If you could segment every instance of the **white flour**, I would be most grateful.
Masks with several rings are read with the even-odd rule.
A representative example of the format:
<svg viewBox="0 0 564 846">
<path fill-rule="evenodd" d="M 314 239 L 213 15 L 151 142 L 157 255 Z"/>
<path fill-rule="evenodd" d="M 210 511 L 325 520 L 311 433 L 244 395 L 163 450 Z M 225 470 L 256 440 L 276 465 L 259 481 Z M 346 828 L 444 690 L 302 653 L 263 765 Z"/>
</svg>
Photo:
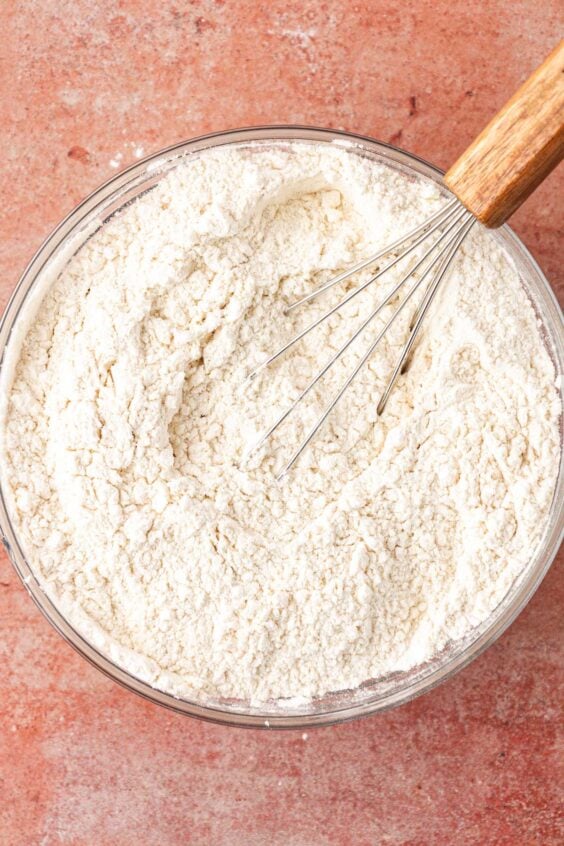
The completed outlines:
<svg viewBox="0 0 564 846">
<path fill-rule="evenodd" d="M 391 311 L 383 314 L 248 467 L 240 465 L 243 454 L 399 277 L 393 273 L 370 288 L 262 376 L 246 394 L 240 389 L 248 370 L 363 279 L 363 275 L 286 318 L 284 306 L 346 266 L 396 238 L 445 202 L 432 182 L 411 180 L 342 148 L 284 146 L 213 152 L 180 166 L 150 192 L 102 228 L 73 259 L 45 299 L 23 345 L 3 422 L 3 476 L 12 517 L 29 560 L 45 588 L 84 635 L 122 666 L 156 686 L 180 695 L 243 697 L 255 700 L 321 694 L 423 662 L 488 618 L 523 569 L 545 525 L 555 483 L 559 453 L 559 404 L 553 368 L 514 268 L 490 236 L 478 231 L 468 240 L 406 376 L 401 379 L 381 420 L 375 418 L 376 405 L 405 333 L 402 325 L 390 333 L 282 487 L 272 480 Z"/>
</svg>

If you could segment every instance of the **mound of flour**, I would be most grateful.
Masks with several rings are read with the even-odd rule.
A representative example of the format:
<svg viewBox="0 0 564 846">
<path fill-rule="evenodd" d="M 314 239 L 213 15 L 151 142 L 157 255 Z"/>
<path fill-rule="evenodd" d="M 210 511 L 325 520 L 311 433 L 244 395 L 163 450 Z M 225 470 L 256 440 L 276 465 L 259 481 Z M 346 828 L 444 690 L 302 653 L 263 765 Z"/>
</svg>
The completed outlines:
<svg viewBox="0 0 564 846">
<path fill-rule="evenodd" d="M 154 685 L 178 695 L 238 697 L 261 701 L 274 697 L 310 697 L 419 664 L 487 619 L 526 565 L 544 527 L 554 489 L 559 455 L 559 404 L 554 371 L 514 267 L 490 235 L 478 230 L 467 240 L 406 375 L 400 381 L 381 420 L 376 418 L 377 402 L 404 337 L 405 323 L 390 332 L 291 474 L 278 486 L 273 479 L 394 308 L 392 303 L 251 462 L 241 462 L 247 450 L 399 278 L 398 271 L 380 280 L 297 346 L 244 392 L 241 387 L 250 368 L 366 278 L 364 273 L 285 318 L 284 307 L 334 274 L 410 229 L 446 201 L 432 182 L 416 181 L 343 148 L 289 144 L 219 150 L 186 160 L 149 192 L 103 226 L 72 259 L 46 295 L 18 350 L 13 382 L 3 386 L 2 475 L 11 515 L 29 561 L 48 593 L 82 634 L 121 666 Z"/>
</svg>

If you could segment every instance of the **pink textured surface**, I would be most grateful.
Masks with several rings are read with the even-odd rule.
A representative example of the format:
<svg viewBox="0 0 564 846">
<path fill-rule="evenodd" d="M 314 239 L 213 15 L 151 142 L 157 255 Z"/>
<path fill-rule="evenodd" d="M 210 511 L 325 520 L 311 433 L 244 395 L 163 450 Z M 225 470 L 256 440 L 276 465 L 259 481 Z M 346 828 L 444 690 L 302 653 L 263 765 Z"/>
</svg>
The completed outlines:
<svg viewBox="0 0 564 846">
<path fill-rule="evenodd" d="M 47 624 L 29 600 L 4 555 L 0 561 L 0 846 L 103 846 L 193 844 L 295 846 L 479 844 L 562 844 L 562 702 L 564 690 L 562 651 L 563 568 L 556 564 L 526 610 L 497 644 L 447 684 L 399 710 L 356 723 L 303 733 L 242 732 L 199 723 L 154 707 L 120 689 L 80 659 Z M 1 4 L 0 121 L 4 166 L 1 175 L 0 303 L 3 307 L 24 265 L 49 230 L 80 199 L 122 166 L 160 147 L 211 130 L 252 124 L 293 122 L 340 127 L 388 140 L 446 167 L 556 41 L 563 22 L 559 0 L 440 0 L 294 2 L 239 0 L 168 3 L 161 0 L 6 0 Z M 564 176 L 560 168 L 515 217 L 514 226 L 556 286 L 563 286 L 557 246 L 557 202 Z"/>
</svg>

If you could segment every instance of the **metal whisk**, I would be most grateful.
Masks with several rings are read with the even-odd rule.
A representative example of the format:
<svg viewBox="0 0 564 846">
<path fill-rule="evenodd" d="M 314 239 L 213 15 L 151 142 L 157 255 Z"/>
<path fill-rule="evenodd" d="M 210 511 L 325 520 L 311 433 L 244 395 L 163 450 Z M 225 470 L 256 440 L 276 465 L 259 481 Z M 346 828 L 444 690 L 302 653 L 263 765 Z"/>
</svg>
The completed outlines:
<svg viewBox="0 0 564 846">
<path fill-rule="evenodd" d="M 291 468 L 309 444 L 391 326 L 419 290 L 427 283 L 422 298 L 411 319 L 408 336 L 377 406 L 377 415 L 382 413 L 394 386 L 405 367 L 425 317 L 463 242 L 470 230 L 478 221 L 491 228 L 501 225 L 562 159 L 564 152 L 564 40 L 517 92 L 446 174 L 445 184 L 455 196 L 427 220 L 394 243 L 336 276 L 287 308 L 286 314 L 313 300 L 331 288 L 388 256 L 394 257 L 366 281 L 291 339 L 248 375 L 250 381 L 318 326 L 426 242 L 424 254 L 358 327 L 347 341 L 330 358 L 286 410 L 282 412 L 254 446 L 252 452 L 260 448 L 383 309 L 405 286 L 409 289 L 400 305 L 365 351 L 359 361 L 277 477 L 279 481 Z M 410 289 L 407 283 L 415 279 Z"/>
</svg>

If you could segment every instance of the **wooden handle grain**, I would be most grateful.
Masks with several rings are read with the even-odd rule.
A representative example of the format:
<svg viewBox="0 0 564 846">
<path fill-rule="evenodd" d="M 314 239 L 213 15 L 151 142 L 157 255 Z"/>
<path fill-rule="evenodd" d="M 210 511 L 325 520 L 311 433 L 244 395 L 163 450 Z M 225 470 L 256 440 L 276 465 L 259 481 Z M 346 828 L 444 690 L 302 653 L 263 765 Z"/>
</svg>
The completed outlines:
<svg viewBox="0 0 564 846">
<path fill-rule="evenodd" d="M 564 157 L 564 39 L 507 103 L 449 170 L 445 177 L 445 183 L 469 210 L 486 226 L 493 228 L 502 225 Z"/>
</svg>

